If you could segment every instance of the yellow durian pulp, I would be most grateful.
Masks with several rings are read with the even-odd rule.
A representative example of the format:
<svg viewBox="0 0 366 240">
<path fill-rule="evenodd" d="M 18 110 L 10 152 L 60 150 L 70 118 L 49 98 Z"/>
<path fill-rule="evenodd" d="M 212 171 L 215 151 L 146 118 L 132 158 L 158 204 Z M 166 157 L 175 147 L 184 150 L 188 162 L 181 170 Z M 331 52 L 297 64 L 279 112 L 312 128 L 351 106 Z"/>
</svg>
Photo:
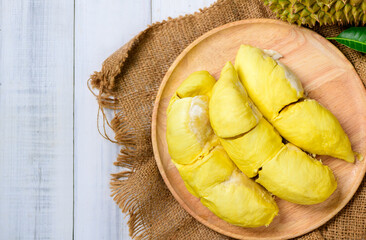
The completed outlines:
<svg viewBox="0 0 366 240">
<path fill-rule="evenodd" d="M 261 118 L 258 124 L 248 131 L 234 137 L 224 138 L 219 138 L 222 145 L 225 150 L 240 170 L 249 177 L 253 177 L 257 175 L 259 170 L 259 179 L 256 181 L 261 184 L 268 190 L 275 195 L 289 201 L 301 204 L 314 204 L 325 200 L 332 194 L 337 185 L 331 170 L 320 162 L 310 157 L 304 152 L 293 145 L 289 144 L 285 145 L 282 142 L 282 138 L 272 125 L 265 118 Z M 210 119 L 212 124 L 214 105 L 211 100 L 215 98 L 217 102 L 225 101 L 228 97 L 221 93 L 229 94 L 233 93 L 229 92 L 220 91 L 220 87 L 233 88 L 241 84 L 237 79 L 234 68 L 231 64 L 226 64 L 220 78 L 214 87 L 212 93 L 209 111 Z M 215 112 L 217 119 L 223 119 L 231 117 L 229 111 L 237 111 L 251 101 L 249 98 L 240 97 L 245 104 L 232 101 L 230 106 Z M 222 130 L 224 135 L 226 130 L 225 125 L 216 124 L 212 126 L 215 132 Z M 256 115 L 255 105 L 252 105 L 252 116 Z M 236 128 L 238 125 L 231 125 L 231 128 Z M 233 69 L 232 71 L 227 71 L 227 67 Z M 225 84 L 221 83 L 222 79 Z"/>
<path fill-rule="evenodd" d="M 221 218 L 232 224 L 244 227 L 257 227 L 269 224 L 278 213 L 278 208 L 274 200 L 268 192 L 264 190 L 261 186 L 241 173 L 229 157 L 223 148 L 219 143 L 218 139 L 213 133 L 209 120 L 209 114 L 208 110 L 212 85 L 210 80 L 207 81 L 200 79 L 201 74 L 192 74 L 181 85 L 171 99 L 167 113 L 167 129 L 166 136 L 168 145 L 168 149 L 173 162 L 177 168 L 189 192 L 200 199 L 203 205 L 207 207 L 215 214 Z M 196 96 L 193 94 L 202 94 Z"/>
<path fill-rule="evenodd" d="M 166 137 L 168 145 L 168 148 L 170 155 L 174 161 L 180 164 L 191 164 L 199 154 L 205 149 L 208 151 L 207 141 L 213 133 L 209 123 L 208 108 L 208 97 L 203 95 L 200 96 L 183 98 L 177 100 L 171 105 L 167 119 L 167 128 Z"/>
<path fill-rule="evenodd" d="M 258 48 L 247 45 L 241 45 L 235 60 L 235 67 L 238 73 L 240 79 L 247 91 L 249 96 L 264 116 L 270 121 L 277 116 L 279 111 L 288 104 L 295 102 L 304 96 L 303 88 L 300 82 L 287 68 L 272 57 L 273 56 L 278 57 L 274 51 L 270 52 L 270 51 L 265 52 Z"/>
<path fill-rule="evenodd" d="M 231 138 L 227 139 L 221 138 L 220 141 L 230 157 L 235 162 L 239 169 L 249 177 L 253 177 L 257 175 L 258 170 L 265 162 L 269 160 L 276 155 L 279 150 L 283 147 L 282 138 L 264 118 L 262 118 L 256 127 L 249 132 L 243 135 L 236 138 Z"/>
<path fill-rule="evenodd" d="M 331 112 L 314 100 L 307 99 L 305 100 L 289 106 L 285 108 L 273 122 L 274 127 L 278 130 L 285 139 L 309 152 L 321 155 L 328 155 L 345 160 L 348 162 L 354 162 L 354 156 L 349 139 L 348 138 L 338 121 Z"/>
<path fill-rule="evenodd" d="M 228 61 L 222 70 L 219 81 L 215 85 L 212 90 L 212 94 L 210 102 L 210 121 L 216 135 L 223 138 L 233 137 L 246 132 L 253 128 L 258 123 L 260 116 L 253 114 L 252 106 L 248 99 L 247 93 L 243 87 L 232 64 Z M 221 113 L 225 112 L 225 114 Z"/>
<path fill-rule="evenodd" d="M 295 146 L 291 144 L 287 144 L 276 157 L 265 163 L 261 170 L 259 172 L 259 176 L 256 182 L 258 182 L 273 194 L 283 199 L 294 203 L 307 205 L 319 203 L 324 201 L 334 192 L 337 187 L 337 183 L 333 174 L 329 167 L 324 165 L 319 161 L 312 158 Z"/>
<path fill-rule="evenodd" d="M 228 222 L 235 225 L 245 227 L 257 227 L 270 224 L 273 219 L 278 213 L 278 208 L 273 198 L 260 186 L 240 172 L 225 152 L 222 146 L 218 145 L 212 149 L 209 154 L 197 159 L 193 164 L 185 165 L 176 164 L 178 170 L 183 180 L 193 192 L 192 194 L 200 198 L 201 203 L 209 208 L 214 214 Z"/>
<path fill-rule="evenodd" d="M 267 191 L 250 179 L 236 168 L 230 178 L 223 182 L 215 185 L 208 189 L 206 195 L 201 198 L 201 202 L 209 209 L 219 217 L 235 225 L 243 227 L 257 227 L 265 225 L 267 226 L 271 223 L 273 219 L 278 213 L 278 208 L 273 198 L 269 195 Z"/>
<path fill-rule="evenodd" d="M 227 157 L 226 153 L 221 146 L 216 145 L 212 148 L 210 152 L 203 155 L 198 158 L 191 164 L 185 165 L 179 164 L 175 164 L 184 182 L 188 183 L 195 193 L 199 196 L 205 196 L 207 190 L 212 186 L 220 183 L 225 181 L 229 179 L 236 167 L 232 161 Z"/>
<path fill-rule="evenodd" d="M 172 104 L 177 100 L 182 98 L 191 97 L 202 95 L 204 95 L 210 98 L 211 96 L 212 87 L 214 86 L 216 82 L 215 78 L 210 75 L 208 71 L 196 71 L 188 76 L 182 83 L 171 98 L 167 109 L 167 113 L 169 113 Z"/>
<path fill-rule="evenodd" d="M 242 45 L 239 50 L 236 57 L 235 64 L 240 79 L 254 103 L 267 119 L 285 139 L 306 151 L 315 154 L 333 156 L 350 162 L 354 162 L 354 155 L 348 137 L 333 114 L 314 100 L 309 100 L 301 101 L 304 97 L 302 85 L 295 75 L 276 59 L 280 54 L 270 50 L 263 50 L 247 45 Z"/>
<path fill-rule="evenodd" d="M 176 91 L 177 96 L 181 98 L 198 96 L 199 95 L 205 95 L 209 97 L 211 96 L 211 91 L 216 82 L 215 78 L 210 75 L 209 72 L 205 71 L 197 71 L 189 75 L 183 82 Z"/>
</svg>

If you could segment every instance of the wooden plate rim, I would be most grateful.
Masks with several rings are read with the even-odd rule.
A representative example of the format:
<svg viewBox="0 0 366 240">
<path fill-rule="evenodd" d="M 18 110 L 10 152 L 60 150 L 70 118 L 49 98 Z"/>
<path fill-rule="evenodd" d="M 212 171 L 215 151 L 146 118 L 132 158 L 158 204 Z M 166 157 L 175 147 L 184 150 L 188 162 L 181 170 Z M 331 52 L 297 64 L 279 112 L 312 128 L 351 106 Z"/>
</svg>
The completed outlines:
<svg viewBox="0 0 366 240">
<path fill-rule="evenodd" d="M 178 57 L 174 61 L 167 71 L 159 87 L 157 95 L 154 104 L 152 119 L 152 127 L 151 132 L 154 157 L 163 180 L 174 197 L 185 210 L 198 221 L 208 227 L 224 235 L 240 239 L 259 239 L 286 239 L 300 236 L 310 232 L 320 227 L 336 215 L 340 210 L 344 208 L 354 195 L 361 183 L 365 174 L 366 164 L 362 164 L 361 168 L 362 172 L 360 177 L 355 181 L 349 195 L 345 198 L 344 203 L 340 205 L 330 214 L 317 224 L 299 233 L 284 235 L 278 238 L 268 237 L 261 238 L 249 237 L 226 231 L 210 223 L 198 215 L 186 205 L 185 201 L 176 193 L 165 173 L 165 171 L 160 158 L 156 137 L 157 123 L 157 115 L 161 97 L 167 82 L 175 68 L 185 56 L 189 52 L 198 44 L 203 40 L 220 31 L 232 27 L 239 25 L 257 23 L 264 23 L 286 25 L 295 28 L 301 28 L 301 31 L 307 31 L 317 35 L 321 38 L 325 39 L 323 36 L 309 29 L 289 24 L 279 20 L 271 19 L 263 19 L 259 18 L 257 19 L 250 19 L 242 20 L 226 24 L 211 30 L 199 37 L 184 49 Z M 353 66 L 340 50 L 328 41 L 328 45 L 331 49 L 346 61 L 352 71 L 358 75 Z M 360 79 L 359 83 L 364 87 Z"/>
</svg>

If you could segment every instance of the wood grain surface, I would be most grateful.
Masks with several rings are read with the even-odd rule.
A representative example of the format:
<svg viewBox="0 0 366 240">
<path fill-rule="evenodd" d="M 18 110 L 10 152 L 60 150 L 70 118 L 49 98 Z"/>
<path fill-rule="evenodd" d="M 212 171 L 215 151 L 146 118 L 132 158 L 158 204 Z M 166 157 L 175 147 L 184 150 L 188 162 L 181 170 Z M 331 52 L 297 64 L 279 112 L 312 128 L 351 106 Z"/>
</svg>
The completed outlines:
<svg viewBox="0 0 366 240">
<path fill-rule="evenodd" d="M 2 2 L 0 6 L 0 117 L 0 239 L 71 239 L 73 234 L 73 0 L 55 1 L 36 1 L 18 0 Z"/>
<path fill-rule="evenodd" d="M 199 199 L 194 197 L 187 191 L 177 170 L 171 161 L 168 151 L 165 137 L 166 127 L 166 110 L 170 98 L 183 80 L 191 73 L 198 70 L 207 70 L 217 79 L 226 61 L 233 61 L 240 44 L 249 44 L 260 48 L 276 50 L 284 56 L 280 61 L 289 67 L 300 79 L 309 97 L 317 100 L 326 107 L 337 117 L 350 139 L 353 149 L 365 156 L 366 152 L 366 93 L 359 77 L 350 63 L 336 47 L 319 35 L 309 30 L 275 20 L 267 20 L 255 19 L 232 23 L 213 30 L 198 39 L 187 48 L 176 60 L 166 74 L 158 93 L 153 114 L 152 137 L 155 157 L 162 177 L 178 202 L 193 216 L 207 226 L 221 233 L 240 239 L 279 239 L 295 237 L 306 233 L 320 226 L 326 222 L 342 209 L 352 197 L 362 180 L 366 169 L 366 161 L 357 161 L 353 164 L 326 156 L 317 156 L 332 169 L 338 181 L 338 187 L 331 197 L 321 204 L 307 206 L 295 204 L 276 198 L 280 210 L 279 214 L 269 226 L 250 229 L 234 226 L 218 218 L 200 203 Z"/>
<path fill-rule="evenodd" d="M 74 134 L 75 138 L 74 159 L 74 174 L 75 178 L 74 185 L 74 239 L 130 239 L 127 224 L 128 218 L 124 218 L 120 209 L 110 196 L 110 174 L 123 170 L 113 165 L 121 147 L 101 137 L 97 130 L 97 118 L 98 106 L 95 98 L 90 92 L 86 85 L 86 81 L 92 72 L 100 69 L 102 63 L 110 54 L 132 38 L 136 34 L 151 23 L 150 10 L 150 1 L 143 0 L 129 1 L 111 0 L 107 1 L 93 0 L 76 0 L 75 11 L 75 105 Z M 109 119 L 113 119 L 113 111 L 107 111 Z M 108 131 L 108 135 L 113 139 L 114 135 L 112 131 Z"/>
<path fill-rule="evenodd" d="M 97 102 L 86 86 L 86 82 L 92 72 L 100 69 L 103 61 L 112 53 L 153 22 L 193 12 L 214 2 L 214 0 L 85 0 L 65 0 L 53 1 L 31 0 L 0 0 L 0 172 L 0 239 L 12 240 L 17 239 L 86 239 L 97 240 L 130 239 L 126 219 L 110 196 L 110 174 L 123 170 L 112 165 L 121 147 L 102 138 L 97 131 Z M 107 113 L 112 117 L 112 112 Z"/>
</svg>

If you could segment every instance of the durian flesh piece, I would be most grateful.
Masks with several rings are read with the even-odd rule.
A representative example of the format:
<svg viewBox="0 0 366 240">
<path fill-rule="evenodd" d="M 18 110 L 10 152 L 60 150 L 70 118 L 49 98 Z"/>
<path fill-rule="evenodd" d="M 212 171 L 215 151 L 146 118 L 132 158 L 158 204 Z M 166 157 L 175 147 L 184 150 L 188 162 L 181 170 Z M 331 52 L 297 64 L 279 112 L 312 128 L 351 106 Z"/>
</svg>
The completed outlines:
<svg viewBox="0 0 366 240">
<path fill-rule="evenodd" d="M 207 141 L 213 133 L 209 123 L 208 108 L 208 97 L 203 95 L 200 96 L 183 98 L 175 101 L 170 107 L 167 119 L 167 128 L 166 137 L 168 145 L 168 149 L 171 156 L 174 161 L 180 164 L 191 164 L 195 159 L 204 149 L 208 151 Z"/>
<path fill-rule="evenodd" d="M 258 123 L 260 116 L 254 114 L 252 105 L 248 100 L 247 93 L 241 84 L 234 67 L 229 61 L 222 70 L 219 81 L 213 86 L 212 95 L 210 101 L 210 122 L 217 136 L 223 138 L 233 137 L 245 133 L 254 127 Z M 225 111 L 225 115 L 221 113 Z"/>
<path fill-rule="evenodd" d="M 270 224 L 273 219 L 278 213 L 278 208 L 273 198 L 260 186 L 240 172 L 220 145 L 213 148 L 207 155 L 197 159 L 194 163 L 187 165 L 182 165 L 176 164 L 178 170 L 186 185 L 193 195 L 199 197 L 202 204 L 209 208 L 214 214 L 228 222 L 235 225 L 245 227 L 256 227 Z"/>
<path fill-rule="evenodd" d="M 273 194 L 287 201 L 299 204 L 307 205 L 319 203 L 324 201 L 334 192 L 337 187 L 337 183 L 331 170 L 320 162 L 312 158 L 295 146 L 288 143 L 279 153 L 276 157 L 265 163 L 261 170 L 259 172 L 259 176 L 256 182 L 258 182 Z"/>
<path fill-rule="evenodd" d="M 292 143 L 300 147 L 306 151 L 320 155 L 328 155 L 345 160 L 348 162 L 354 162 L 354 156 L 349 139 L 348 138 L 338 121 L 331 112 L 314 100 L 306 99 L 306 100 L 290 105 L 283 110 L 273 122 L 274 127 L 280 132 L 283 137 Z"/>
<path fill-rule="evenodd" d="M 249 96 L 263 114 L 282 136 L 287 140 L 301 148 L 311 153 L 321 155 L 328 155 L 343 159 L 349 162 L 353 162 L 354 158 L 349 139 L 332 113 L 326 109 L 314 100 L 297 101 L 304 97 L 301 84 L 295 76 L 289 71 L 283 65 L 260 49 L 246 45 L 242 45 L 239 50 L 236 59 L 235 66 L 238 71 L 239 77 L 246 89 Z"/>
<path fill-rule="evenodd" d="M 249 178 L 256 176 L 259 168 L 263 166 L 265 162 L 269 160 L 275 156 L 283 146 L 282 139 L 278 132 L 274 130 L 273 126 L 269 123 L 263 118 L 262 118 L 256 127 L 249 132 L 243 135 L 236 138 L 231 138 L 227 139 L 221 138 L 220 141 L 230 157 L 236 164 L 241 171 L 246 174 Z"/>
<path fill-rule="evenodd" d="M 180 98 L 190 97 L 194 97 L 200 95 L 205 95 L 209 97 L 211 96 L 211 92 L 212 88 L 216 82 L 215 78 L 210 75 L 209 72 L 205 71 L 197 71 L 189 75 L 178 88 L 176 91 L 177 96 Z"/>
<path fill-rule="evenodd" d="M 182 83 L 171 98 L 169 104 L 167 111 L 168 114 L 169 112 L 172 104 L 178 99 L 188 97 L 192 97 L 202 95 L 208 96 L 210 99 L 212 88 L 216 82 L 215 78 L 210 75 L 209 72 L 205 71 L 196 71 L 188 76 Z"/>
<path fill-rule="evenodd" d="M 215 185 L 223 182 L 229 179 L 236 167 L 232 161 L 230 160 L 221 146 L 216 145 L 212 147 L 211 151 L 198 157 L 192 164 L 183 165 L 177 163 L 175 164 L 184 182 L 186 182 L 194 192 L 196 196 L 204 196 L 208 193 L 205 192 L 211 187 Z"/>
<path fill-rule="evenodd" d="M 265 225 L 267 226 L 271 223 L 273 219 L 278 213 L 278 208 L 275 202 L 268 192 L 261 187 L 242 173 L 236 168 L 227 180 L 208 189 L 206 195 L 201 198 L 201 202 L 209 209 L 219 217 L 235 225 L 243 227 L 257 227 Z"/>
<path fill-rule="evenodd" d="M 342 25 L 346 24 L 361 25 L 366 25 L 366 0 L 262 0 L 277 16 L 277 17 L 290 23 L 295 23 L 299 25 L 303 24 L 312 27 L 318 22 L 321 25 L 330 25 L 337 24 Z"/>
<path fill-rule="evenodd" d="M 263 115 L 270 121 L 277 116 L 282 108 L 289 104 L 297 101 L 305 95 L 301 84 L 294 74 L 283 65 L 272 58 L 272 53 L 262 51 L 261 49 L 246 45 L 241 45 L 236 57 L 235 66 L 241 81 L 247 91 L 249 96 L 253 101 Z"/>
<path fill-rule="evenodd" d="M 209 91 L 205 91 L 206 95 L 192 96 L 192 94 L 182 98 L 176 94 L 172 97 L 167 115 L 167 137 L 168 149 L 173 162 L 176 166 L 188 190 L 195 196 L 200 198 L 201 202 L 215 214 L 221 218 L 232 224 L 244 227 L 257 227 L 269 224 L 278 213 L 278 208 L 274 200 L 269 193 L 260 186 L 240 172 L 219 143 L 210 126 L 208 112 Z M 207 86 L 198 84 L 190 92 L 203 93 L 196 88 Z M 189 88 L 185 80 L 185 88 Z M 194 77 L 187 80 L 194 81 Z"/>
</svg>

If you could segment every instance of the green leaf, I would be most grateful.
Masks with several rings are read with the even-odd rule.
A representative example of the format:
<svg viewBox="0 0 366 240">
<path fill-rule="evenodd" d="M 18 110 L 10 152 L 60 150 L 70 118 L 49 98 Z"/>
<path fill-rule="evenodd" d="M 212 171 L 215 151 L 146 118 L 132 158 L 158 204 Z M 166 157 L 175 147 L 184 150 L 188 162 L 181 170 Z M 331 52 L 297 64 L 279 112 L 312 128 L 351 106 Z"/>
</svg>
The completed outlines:
<svg viewBox="0 0 366 240">
<path fill-rule="evenodd" d="M 332 37 L 326 39 L 332 39 L 351 48 L 361 52 L 366 53 L 366 27 L 352 27 L 348 29 L 339 34 L 337 37 Z"/>
</svg>

